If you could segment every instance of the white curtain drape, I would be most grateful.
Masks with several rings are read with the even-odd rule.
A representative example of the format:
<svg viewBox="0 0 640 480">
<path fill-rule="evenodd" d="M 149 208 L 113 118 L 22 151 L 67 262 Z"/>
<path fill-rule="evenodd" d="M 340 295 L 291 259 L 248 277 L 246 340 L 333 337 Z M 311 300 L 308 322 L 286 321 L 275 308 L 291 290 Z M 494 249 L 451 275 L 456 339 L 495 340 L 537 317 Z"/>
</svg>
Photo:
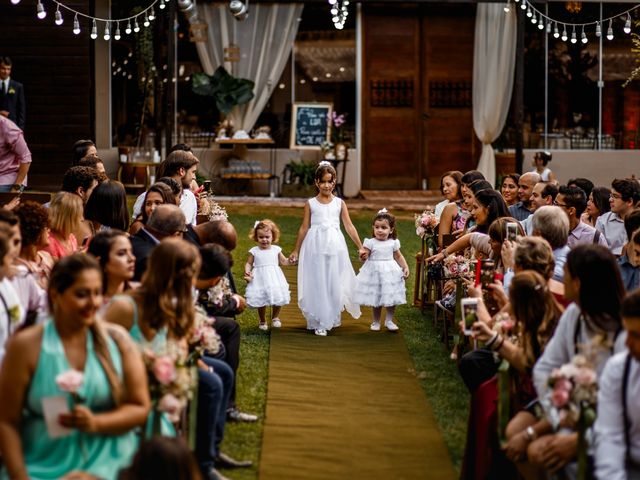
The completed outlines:
<svg viewBox="0 0 640 480">
<path fill-rule="evenodd" d="M 511 8 L 509 13 L 504 12 L 504 3 L 477 3 L 474 51 L 473 82 L 473 120 L 475 133 L 483 145 L 477 169 L 484 174 L 487 180 L 494 185 L 496 179 L 495 156 L 491 143 L 499 136 L 504 126 L 508 112 L 512 91 L 515 66 L 517 24 L 515 8 Z"/>
<path fill-rule="evenodd" d="M 251 130 L 270 97 L 287 63 L 297 32 L 303 6 L 299 4 L 274 4 L 264 5 L 250 2 L 248 19 L 238 22 L 229 11 L 228 3 L 223 4 L 197 4 L 198 17 L 208 25 L 207 34 L 207 42 L 197 42 L 196 46 L 203 69 L 207 74 L 212 75 L 218 66 L 223 65 L 228 72 L 237 77 L 250 79 L 255 82 L 254 98 L 246 104 L 233 109 L 229 115 L 234 124 L 236 130 Z M 224 62 L 224 49 L 233 44 L 240 48 L 240 62 Z"/>
</svg>

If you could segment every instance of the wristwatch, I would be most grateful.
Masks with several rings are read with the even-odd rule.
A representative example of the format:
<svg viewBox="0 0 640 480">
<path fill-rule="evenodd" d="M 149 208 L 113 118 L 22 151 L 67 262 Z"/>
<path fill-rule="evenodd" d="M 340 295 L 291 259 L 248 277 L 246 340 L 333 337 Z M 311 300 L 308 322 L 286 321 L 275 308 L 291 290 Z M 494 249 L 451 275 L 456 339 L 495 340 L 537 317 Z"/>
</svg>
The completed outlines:
<svg viewBox="0 0 640 480">
<path fill-rule="evenodd" d="M 535 431 L 531 425 L 525 429 L 525 433 L 529 442 L 536 440 L 537 436 L 536 432 Z"/>
<path fill-rule="evenodd" d="M 23 184 L 15 184 L 11 186 L 12 191 L 13 189 L 18 190 L 18 192 L 22 193 L 24 191 L 25 187 Z"/>
</svg>

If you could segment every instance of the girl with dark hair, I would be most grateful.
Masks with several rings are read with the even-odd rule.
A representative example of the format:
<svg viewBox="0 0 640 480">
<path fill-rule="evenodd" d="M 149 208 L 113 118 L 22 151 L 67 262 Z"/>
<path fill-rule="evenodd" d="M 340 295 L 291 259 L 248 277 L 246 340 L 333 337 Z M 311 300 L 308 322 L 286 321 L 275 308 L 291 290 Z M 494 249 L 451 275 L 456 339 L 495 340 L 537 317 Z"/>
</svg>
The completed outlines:
<svg viewBox="0 0 640 480">
<path fill-rule="evenodd" d="M 493 189 L 484 189 L 479 191 L 475 195 L 475 200 L 472 206 L 471 213 L 476 222 L 476 227 L 475 231 L 481 233 L 487 233 L 489 226 L 498 218 L 510 216 L 506 205 L 501 195 Z"/>
<path fill-rule="evenodd" d="M 92 140 L 87 139 L 83 139 L 75 142 L 72 148 L 73 159 L 72 160 L 72 166 L 78 166 L 81 160 L 89 156 L 97 156 L 97 150 L 95 144 Z"/>
<path fill-rule="evenodd" d="M 94 233 L 103 230 L 113 228 L 126 231 L 129 224 L 129 216 L 127 208 L 126 192 L 123 185 L 118 181 L 108 180 L 101 183 L 94 189 L 85 206 L 84 213 L 85 220 L 91 223 L 91 228 Z"/>
<path fill-rule="evenodd" d="M 164 183 L 154 183 L 147 191 L 144 198 L 142 213 L 131 225 L 129 229 L 129 234 L 133 235 L 146 225 L 150 215 L 158 205 L 165 204 L 175 204 L 175 197 L 170 187 Z"/>
<path fill-rule="evenodd" d="M 611 190 L 605 187 L 594 187 L 588 197 L 587 206 L 581 217 L 581 221 L 591 226 L 595 227 L 598 217 L 610 211 L 611 208 L 609 200 L 611 195 Z"/>
<path fill-rule="evenodd" d="M 149 411 L 150 403 L 145 368 L 139 353 L 124 330 L 114 325 L 106 325 L 95 316 L 102 302 L 101 272 L 96 260 L 84 254 L 75 254 L 61 259 L 53 269 L 48 294 L 52 317 L 43 324 L 18 332 L 9 343 L 0 376 L 0 445 L 8 478 L 58 479 L 77 469 L 103 479 L 116 479 L 119 470 L 129 464 L 139 444 L 135 429 L 143 423 Z M 53 414 L 56 421 L 70 433 L 52 438 L 45 419 L 54 407 L 51 398 L 62 400 L 55 405 L 71 406 Z M 75 392 L 83 401 L 73 403 L 71 392 Z"/>
<path fill-rule="evenodd" d="M 620 313 L 621 303 L 625 293 L 614 256 L 605 247 L 583 243 L 570 251 L 564 269 L 565 297 L 574 302 L 564 312 L 553 335 L 539 360 L 534 367 L 533 376 L 538 398 L 543 399 L 547 394 L 549 376 L 553 370 L 570 362 L 575 355 L 582 352 L 589 354 L 598 378 L 607 360 L 614 354 L 624 350 L 626 335 L 623 331 Z M 577 436 L 573 434 L 553 433 L 549 421 L 543 420 L 528 428 L 526 437 L 521 438 L 525 446 L 530 464 L 529 468 L 557 471 L 576 459 Z"/>
<path fill-rule="evenodd" d="M 132 287 L 131 281 L 134 275 L 135 267 L 135 256 L 133 255 L 131 243 L 127 235 L 123 232 L 118 230 L 114 229 L 100 232 L 94 236 L 88 248 L 88 253 L 93 255 L 99 262 L 103 276 L 103 294 L 105 304 L 109 302 L 111 298 L 128 290 Z"/>
<path fill-rule="evenodd" d="M 518 184 L 520 177 L 520 175 L 516 173 L 509 173 L 504 176 L 502 180 L 501 189 L 501 193 L 508 207 L 514 205 L 519 201 L 518 192 Z"/>
</svg>

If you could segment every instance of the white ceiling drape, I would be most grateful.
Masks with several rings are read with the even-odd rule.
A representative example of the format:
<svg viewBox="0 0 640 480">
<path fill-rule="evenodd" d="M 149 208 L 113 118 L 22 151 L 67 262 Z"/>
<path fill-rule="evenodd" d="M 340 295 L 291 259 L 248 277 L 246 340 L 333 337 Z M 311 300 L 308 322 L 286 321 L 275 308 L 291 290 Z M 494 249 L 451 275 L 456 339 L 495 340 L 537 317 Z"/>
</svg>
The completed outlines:
<svg viewBox="0 0 640 480">
<path fill-rule="evenodd" d="M 495 155 L 491 143 L 499 136 L 505 124 L 510 104 L 515 69 L 517 24 L 515 8 L 511 8 L 509 13 L 504 12 L 502 3 L 477 3 L 474 49 L 473 82 L 472 97 L 474 130 L 483 145 L 480 159 L 477 168 L 492 185 L 496 182 Z"/>
<path fill-rule="evenodd" d="M 255 82 L 254 97 L 249 103 L 234 108 L 228 116 L 234 123 L 236 129 L 251 130 L 272 94 L 287 62 L 297 34 L 300 16 L 304 7 L 300 4 L 250 4 L 248 18 L 238 22 L 229 11 L 228 4 L 198 4 L 197 8 L 199 20 L 207 24 L 207 41 L 195 43 L 204 72 L 210 75 L 221 65 L 235 77 L 250 79 Z M 225 54 L 224 49 L 232 45 L 239 47 L 240 59 L 236 62 L 224 62 Z"/>
</svg>

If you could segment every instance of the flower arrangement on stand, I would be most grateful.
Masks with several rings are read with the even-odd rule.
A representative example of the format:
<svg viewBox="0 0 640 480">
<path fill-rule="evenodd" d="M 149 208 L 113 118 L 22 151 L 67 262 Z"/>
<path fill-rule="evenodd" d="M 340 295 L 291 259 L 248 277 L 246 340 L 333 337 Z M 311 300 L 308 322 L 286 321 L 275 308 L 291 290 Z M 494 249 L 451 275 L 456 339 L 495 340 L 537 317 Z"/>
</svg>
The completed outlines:
<svg viewBox="0 0 640 480">
<path fill-rule="evenodd" d="M 432 210 L 427 209 L 420 214 L 415 214 L 415 221 L 416 233 L 426 244 L 426 249 L 425 253 L 429 256 L 433 255 L 437 251 L 436 229 L 438 225 L 438 219 Z"/>
<path fill-rule="evenodd" d="M 334 146 L 334 158 L 337 160 L 346 160 L 347 156 L 348 145 L 345 138 L 344 131 L 344 126 L 346 122 L 347 113 L 338 114 L 334 111 L 332 111 L 328 119 L 329 123 L 331 126 L 331 142 Z"/>
<path fill-rule="evenodd" d="M 548 381 L 550 388 L 545 402 L 551 407 L 547 409 L 547 415 L 554 428 L 569 427 L 577 430 L 578 434 L 578 480 L 583 480 L 587 478 L 588 458 L 588 446 L 586 436 L 587 431 L 595 421 L 597 408 L 597 376 L 592 364 L 585 355 L 579 355 L 574 357 L 570 363 L 563 365 L 559 368 L 552 371 Z"/>
</svg>

